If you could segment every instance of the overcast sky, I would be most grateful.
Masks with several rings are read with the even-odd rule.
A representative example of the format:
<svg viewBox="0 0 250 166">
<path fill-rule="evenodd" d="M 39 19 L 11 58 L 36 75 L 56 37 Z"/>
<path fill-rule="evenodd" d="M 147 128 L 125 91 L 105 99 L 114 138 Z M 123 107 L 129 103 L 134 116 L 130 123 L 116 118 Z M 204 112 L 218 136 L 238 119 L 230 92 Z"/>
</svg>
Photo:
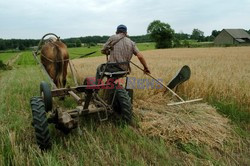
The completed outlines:
<svg viewBox="0 0 250 166">
<path fill-rule="evenodd" d="M 52 32 L 63 38 L 86 36 L 99 35 L 113 35 L 118 24 L 124 24 L 128 26 L 128 35 L 139 35 L 146 34 L 147 26 L 154 20 L 158 20 L 170 24 L 173 29 L 177 32 L 191 33 L 195 27 L 206 33 L 204 35 L 210 35 L 212 30 L 220 30 L 224 28 L 237 28 L 250 29 L 250 0 L 0 0 L 0 38 L 8 39 L 12 38 L 29 39 L 39 39 L 48 32 Z"/>
</svg>

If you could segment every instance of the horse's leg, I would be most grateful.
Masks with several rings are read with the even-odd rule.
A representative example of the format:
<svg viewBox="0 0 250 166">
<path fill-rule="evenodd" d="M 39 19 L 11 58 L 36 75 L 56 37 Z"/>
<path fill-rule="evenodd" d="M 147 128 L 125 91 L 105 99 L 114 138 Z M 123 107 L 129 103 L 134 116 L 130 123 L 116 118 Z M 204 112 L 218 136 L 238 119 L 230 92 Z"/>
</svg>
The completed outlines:
<svg viewBox="0 0 250 166">
<path fill-rule="evenodd" d="M 64 88 L 66 84 L 67 70 L 67 69 L 69 61 L 65 61 L 64 63 L 63 70 L 63 86 Z"/>
<path fill-rule="evenodd" d="M 53 63 L 52 63 L 48 65 L 47 68 L 48 73 L 51 78 L 56 86 L 58 85 L 57 80 L 56 82 L 55 71 L 55 65 L 54 67 Z"/>
<path fill-rule="evenodd" d="M 52 64 L 47 64 L 44 62 L 42 62 L 43 65 L 46 71 L 49 76 L 53 81 L 56 85 L 55 78 L 55 72 L 54 65 Z"/>
<path fill-rule="evenodd" d="M 53 81 L 56 86 L 58 86 L 58 84 L 56 80 L 56 74 L 55 72 L 56 70 L 54 62 L 54 50 L 52 46 L 50 45 L 52 44 L 47 44 L 44 46 L 43 47 L 41 51 L 42 56 L 41 57 L 41 61 L 42 63 L 45 68 L 45 69 L 50 77 Z"/>
</svg>

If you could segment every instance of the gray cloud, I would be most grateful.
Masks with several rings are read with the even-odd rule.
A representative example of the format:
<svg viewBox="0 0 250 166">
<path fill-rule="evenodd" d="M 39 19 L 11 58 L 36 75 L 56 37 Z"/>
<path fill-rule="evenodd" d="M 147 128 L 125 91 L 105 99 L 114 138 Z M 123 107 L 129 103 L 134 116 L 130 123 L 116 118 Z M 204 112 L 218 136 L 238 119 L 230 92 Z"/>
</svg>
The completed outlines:
<svg viewBox="0 0 250 166">
<path fill-rule="evenodd" d="M 7 1 L 0 1 L 0 38 L 34 38 L 38 39 L 48 32 L 54 32 L 63 38 L 84 36 L 91 35 L 112 35 L 115 31 L 116 26 L 121 23 L 128 26 L 129 35 L 137 35 L 146 34 L 146 29 L 150 22 L 157 19 L 170 24 L 173 29 L 177 32 L 191 33 L 193 28 L 198 28 L 206 33 L 204 35 L 210 35 L 213 29 L 221 30 L 223 28 L 241 28 L 250 29 L 249 14 L 250 16 L 250 0 L 212 0 L 208 1 L 200 0 L 178 0 L 174 1 L 166 0 L 115 0 L 111 1 L 107 0 L 45 0 L 41 1 L 27 0 L 9 0 Z"/>
</svg>

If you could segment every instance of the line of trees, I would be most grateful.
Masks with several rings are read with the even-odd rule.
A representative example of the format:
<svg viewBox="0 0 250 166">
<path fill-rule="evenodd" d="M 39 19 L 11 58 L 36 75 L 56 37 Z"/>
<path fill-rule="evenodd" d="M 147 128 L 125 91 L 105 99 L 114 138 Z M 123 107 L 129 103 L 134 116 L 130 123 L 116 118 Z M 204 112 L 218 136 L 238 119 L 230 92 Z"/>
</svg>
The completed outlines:
<svg viewBox="0 0 250 166">
<path fill-rule="evenodd" d="M 97 44 L 98 43 L 104 43 L 108 40 L 109 36 L 85 36 L 87 37 L 73 38 L 66 39 L 62 40 L 67 44 L 68 47 L 80 47 L 81 45 L 81 43 L 83 43 L 87 46 L 93 46 Z M 141 43 L 150 42 L 154 41 L 149 37 L 151 36 L 147 34 L 147 35 L 134 36 L 130 36 L 131 39 L 137 43 Z"/>
<path fill-rule="evenodd" d="M 213 30 L 210 36 L 204 36 L 204 32 L 196 28 L 192 30 L 192 34 L 182 33 L 184 32 L 175 33 L 169 24 L 156 20 L 149 24 L 146 35 L 134 36 L 130 36 L 131 39 L 137 43 L 156 42 L 156 48 L 161 48 L 178 47 L 182 44 L 184 45 L 188 45 L 188 40 L 195 40 L 199 42 L 212 41 L 221 32 L 218 30 Z M 23 50 L 28 49 L 32 47 L 37 46 L 40 40 L 30 39 L 0 39 L 0 50 Z M 69 47 L 81 47 L 83 44 L 87 46 L 93 46 L 99 43 L 104 43 L 108 40 L 109 36 L 88 36 L 84 37 L 63 39 L 62 39 L 65 44 Z M 250 29 L 246 30 L 250 35 Z"/>
<path fill-rule="evenodd" d="M 29 39 L 1 39 L 0 37 L 0 50 L 22 50 L 27 49 L 32 47 L 37 46 L 40 41 L 41 40 Z M 93 46 L 97 44 L 98 43 L 104 43 L 108 40 L 109 36 L 87 36 L 85 37 L 74 38 L 62 39 L 62 40 L 69 48 L 72 47 L 81 47 L 83 43 L 84 44 L 87 46 Z M 130 38 L 134 41 L 138 43 L 148 42 L 152 42 L 153 41 L 150 37 L 149 35 L 143 35 L 139 36 L 131 36 Z"/>
<path fill-rule="evenodd" d="M 41 40 L 29 39 L 1 39 L 0 37 L 0 50 L 24 50 L 32 47 L 37 46 L 40 41 Z M 62 40 L 69 48 L 72 47 L 81 47 L 83 43 L 84 44 L 87 46 L 94 46 L 98 43 L 104 43 L 108 40 L 109 36 L 88 36 L 84 37 L 74 38 L 62 39 Z M 153 41 L 150 37 L 149 35 L 143 35 L 139 36 L 131 36 L 130 38 L 134 41 L 138 43 L 148 42 L 152 42 Z"/>
<path fill-rule="evenodd" d="M 0 50 L 4 50 L 13 49 L 23 50 L 30 47 L 35 46 L 37 46 L 39 42 L 39 40 L 29 39 L 0 39 Z"/>
</svg>

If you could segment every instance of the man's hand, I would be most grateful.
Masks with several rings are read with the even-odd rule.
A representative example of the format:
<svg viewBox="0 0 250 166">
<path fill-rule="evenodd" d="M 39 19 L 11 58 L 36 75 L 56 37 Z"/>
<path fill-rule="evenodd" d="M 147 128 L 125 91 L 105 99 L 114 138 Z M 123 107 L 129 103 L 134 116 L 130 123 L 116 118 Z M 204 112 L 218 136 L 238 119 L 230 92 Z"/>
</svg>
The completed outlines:
<svg viewBox="0 0 250 166">
<path fill-rule="evenodd" d="M 145 74 L 150 74 L 150 70 L 148 69 L 147 64 L 143 56 L 139 51 L 136 55 L 139 60 L 144 67 L 144 71 L 143 69 L 144 73 Z"/>
<path fill-rule="evenodd" d="M 148 68 L 144 68 L 144 74 L 151 74 L 150 70 Z"/>
</svg>

